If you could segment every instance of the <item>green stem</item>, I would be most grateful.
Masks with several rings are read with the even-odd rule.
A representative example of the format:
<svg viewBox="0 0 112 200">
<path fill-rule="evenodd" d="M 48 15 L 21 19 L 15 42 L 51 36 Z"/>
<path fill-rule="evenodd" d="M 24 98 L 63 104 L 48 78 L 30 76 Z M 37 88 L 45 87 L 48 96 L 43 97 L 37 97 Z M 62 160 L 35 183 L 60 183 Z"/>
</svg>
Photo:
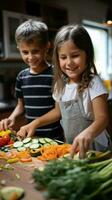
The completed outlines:
<svg viewBox="0 0 112 200">
<path fill-rule="evenodd" d="M 108 192 L 112 191 L 112 186 L 111 185 L 112 185 L 112 180 L 108 180 L 108 181 L 106 181 L 106 182 L 100 185 L 100 187 L 92 193 L 89 197 L 90 199 L 92 198 L 99 194 L 100 192 L 103 192 L 103 194 L 107 194 Z M 109 184 L 111 187 L 109 188 Z M 108 189 L 110 190 L 108 191 Z M 107 191 L 106 188 L 107 188 Z M 107 187 L 108 187 L 108 188 Z"/>
<path fill-rule="evenodd" d="M 98 162 L 89 164 L 89 167 L 92 168 L 96 168 L 101 167 L 99 168 L 105 167 L 103 166 L 110 164 L 108 163 L 112 163 L 112 158 L 104 161 L 102 161 Z"/>
</svg>

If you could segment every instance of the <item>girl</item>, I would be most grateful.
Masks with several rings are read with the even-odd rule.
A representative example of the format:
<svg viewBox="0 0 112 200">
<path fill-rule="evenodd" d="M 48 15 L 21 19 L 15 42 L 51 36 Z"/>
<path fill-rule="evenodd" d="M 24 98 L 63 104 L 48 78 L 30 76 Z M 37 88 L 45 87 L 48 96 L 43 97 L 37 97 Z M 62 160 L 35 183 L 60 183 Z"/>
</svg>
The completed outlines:
<svg viewBox="0 0 112 200">
<path fill-rule="evenodd" d="M 100 78 L 97 74 L 94 62 L 94 52 L 92 42 L 90 37 L 87 31 L 82 26 L 74 25 L 68 25 L 61 28 L 57 34 L 55 39 L 54 46 L 53 60 L 54 64 L 54 91 L 53 96 L 56 102 L 55 108 L 47 114 L 39 118 L 33 122 L 29 128 L 33 130 L 37 127 L 48 124 L 57 120 L 61 119 L 62 124 L 64 131 L 67 144 L 68 143 L 73 143 L 72 148 L 72 153 L 74 153 L 78 146 L 80 150 L 80 157 L 84 158 L 86 153 L 88 149 L 103 150 L 107 150 L 109 147 L 110 138 L 105 128 L 107 127 L 108 121 L 107 96 L 107 92 Z M 23 134 L 24 130 L 20 130 L 19 135 Z"/>
</svg>

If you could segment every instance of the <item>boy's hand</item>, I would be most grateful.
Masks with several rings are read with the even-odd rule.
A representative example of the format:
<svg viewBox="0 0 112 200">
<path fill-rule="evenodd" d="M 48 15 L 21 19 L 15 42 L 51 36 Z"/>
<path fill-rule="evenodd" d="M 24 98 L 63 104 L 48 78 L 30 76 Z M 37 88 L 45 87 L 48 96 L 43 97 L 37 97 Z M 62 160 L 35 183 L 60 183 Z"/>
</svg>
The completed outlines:
<svg viewBox="0 0 112 200">
<path fill-rule="evenodd" d="M 15 123 L 15 121 L 10 119 L 11 118 L 6 118 L 0 121 L 0 130 L 4 130 L 8 129 L 13 128 L 13 127 Z"/>
<path fill-rule="evenodd" d="M 22 140 L 26 137 L 32 137 L 34 135 L 35 131 L 36 130 L 32 127 L 31 123 L 27 125 L 21 127 L 19 131 L 17 133 L 17 137 L 21 139 Z"/>
</svg>

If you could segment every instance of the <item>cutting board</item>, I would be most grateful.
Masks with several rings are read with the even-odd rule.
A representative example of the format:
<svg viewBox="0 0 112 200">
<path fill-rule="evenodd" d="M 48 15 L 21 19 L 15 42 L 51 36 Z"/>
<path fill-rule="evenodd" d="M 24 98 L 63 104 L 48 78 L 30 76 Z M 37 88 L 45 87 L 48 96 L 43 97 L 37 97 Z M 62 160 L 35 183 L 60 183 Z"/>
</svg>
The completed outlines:
<svg viewBox="0 0 112 200">
<path fill-rule="evenodd" d="M 35 167 L 42 167 L 43 165 L 43 163 L 34 158 L 32 163 L 27 164 L 25 163 L 23 164 L 19 163 L 11 164 L 12 167 L 14 167 L 14 170 L 2 170 L 0 173 L 0 184 L 2 180 L 5 180 L 6 183 L 5 186 L 13 186 L 22 187 L 25 191 L 25 197 L 24 195 L 23 200 L 44 200 L 43 195 L 43 194 L 35 189 L 35 184 L 33 183 L 32 174 L 33 171 Z M 0 164 L 5 164 L 5 161 L 0 159 Z M 1 188 L 3 186 L 1 185 L 0 185 Z"/>
</svg>

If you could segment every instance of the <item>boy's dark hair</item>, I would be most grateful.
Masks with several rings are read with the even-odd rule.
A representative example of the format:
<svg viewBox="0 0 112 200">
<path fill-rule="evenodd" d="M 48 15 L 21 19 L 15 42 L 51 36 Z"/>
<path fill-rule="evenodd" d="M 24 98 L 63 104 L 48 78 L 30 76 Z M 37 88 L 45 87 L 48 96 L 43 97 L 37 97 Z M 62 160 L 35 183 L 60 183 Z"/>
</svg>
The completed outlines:
<svg viewBox="0 0 112 200">
<path fill-rule="evenodd" d="M 31 20 L 28 20 L 19 25 L 17 29 L 16 30 L 15 34 L 15 38 L 17 45 L 21 42 L 24 41 L 28 42 L 32 42 L 34 39 L 37 40 L 38 43 L 43 46 L 47 44 L 48 42 L 48 28 L 46 24 L 40 21 L 38 21 L 30 19 Z"/>
</svg>

